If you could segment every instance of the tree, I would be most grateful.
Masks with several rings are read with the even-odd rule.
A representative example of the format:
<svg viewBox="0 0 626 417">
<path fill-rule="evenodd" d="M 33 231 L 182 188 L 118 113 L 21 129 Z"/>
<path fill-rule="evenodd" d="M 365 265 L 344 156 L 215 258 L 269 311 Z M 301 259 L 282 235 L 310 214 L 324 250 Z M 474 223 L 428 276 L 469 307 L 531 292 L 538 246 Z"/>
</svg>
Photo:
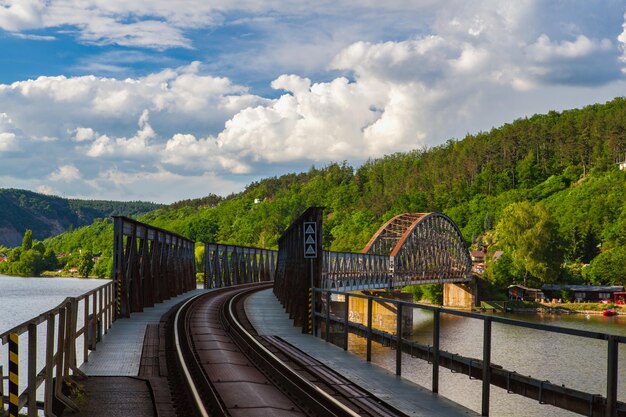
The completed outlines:
<svg viewBox="0 0 626 417">
<path fill-rule="evenodd" d="M 33 242 L 32 234 L 32 230 L 28 229 L 24 232 L 24 236 L 22 242 L 22 250 L 25 251 L 29 250 L 32 248 Z"/>
<path fill-rule="evenodd" d="M 583 269 L 583 277 L 596 285 L 626 285 L 626 279 L 625 273 L 626 269 L 626 247 L 621 246 L 607 251 L 603 252 L 592 261 L 589 266 Z"/>
<path fill-rule="evenodd" d="M 77 265 L 79 275 L 83 277 L 88 277 L 94 265 L 93 256 L 91 250 L 83 250 L 79 257 L 78 267 Z"/>
<path fill-rule="evenodd" d="M 526 285 L 530 277 L 537 279 L 537 284 L 556 280 L 562 259 L 562 252 L 556 224 L 543 204 L 532 204 L 528 202 L 512 203 L 504 209 L 500 221 L 496 227 L 496 236 L 499 244 L 503 246 L 505 252 L 510 252 L 514 266 L 523 272 L 523 284 Z"/>
<path fill-rule="evenodd" d="M 47 270 L 53 270 L 57 268 L 58 266 L 57 258 L 55 252 L 50 248 L 46 248 L 43 254 L 42 263 L 42 267 Z"/>
<path fill-rule="evenodd" d="M 37 276 L 41 273 L 42 269 L 42 254 L 34 249 L 30 249 L 22 252 L 20 259 L 16 267 L 16 274 L 24 276 Z"/>
<path fill-rule="evenodd" d="M 194 251 L 195 258 L 196 270 L 198 272 L 204 272 L 204 254 L 205 248 L 204 244 L 197 244 Z"/>
<path fill-rule="evenodd" d="M 112 266 L 113 260 L 111 256 L 106 255 L 102 254 L 95 263 L 93 268 L 92 273 L 99 278 L 111 277 L 112 272 Z"/>
</svg>

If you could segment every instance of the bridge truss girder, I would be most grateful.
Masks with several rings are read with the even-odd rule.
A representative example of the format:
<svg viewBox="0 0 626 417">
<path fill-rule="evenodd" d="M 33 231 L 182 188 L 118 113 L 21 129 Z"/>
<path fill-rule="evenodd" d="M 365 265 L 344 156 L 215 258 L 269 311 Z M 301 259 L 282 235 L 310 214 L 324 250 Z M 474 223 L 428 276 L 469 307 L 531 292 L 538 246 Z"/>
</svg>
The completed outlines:
<svg viewBox="0 0 626 417">
<path fill-rule="evenodd" d="M 379 229 L 364 249 L 363 253 L 373 253 L 390 256 L 390 273 L 393 286 L 397 287 L 406 285 L 417 284 L 456 282 L 471 281 L 471 268 L 472 264 L 466 244 L 456 224 L 448 217 L 439 213 L 406 213 L 394 217 Z"/>
</svg>

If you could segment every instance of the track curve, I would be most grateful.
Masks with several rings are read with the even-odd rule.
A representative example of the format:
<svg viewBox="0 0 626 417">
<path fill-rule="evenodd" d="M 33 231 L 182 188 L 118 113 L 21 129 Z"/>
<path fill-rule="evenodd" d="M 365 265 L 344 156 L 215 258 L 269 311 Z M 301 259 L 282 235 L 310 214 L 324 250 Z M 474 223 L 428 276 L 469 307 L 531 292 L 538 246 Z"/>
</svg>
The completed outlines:
<svg viewBox="0 0 626 417">
<path fill-rule="evenodd" d="M 262 289 L 269 288 L 269 284 L 253 284 L 222 289 L 203 294 L 187 301 L 176 313 L 173 325 L 178 368 L 181 373 L 174 385 L 184 383 L 188 385 L 188 403 L 193 403 L 194 407 L 186 406 L 181 408 L 178 415 L 217 416 L 323 416 L 403 415 L 374 399 L 369 406 L 363 406 L 363 397 L 354 402 L 325 385 L 319 375 L 311 375 L 298 366 L 293 369 L 285 363 L 285 351 L 291 351 L 291 356 L 298 356 L 287 346 L 280 347 L 281 341 L 262 338 L 254 334 L 246 318 L 242 316 L 244 298 L 250 293 Z M 294 362 L 293 357 L 286 362 Z"/>
</svg>

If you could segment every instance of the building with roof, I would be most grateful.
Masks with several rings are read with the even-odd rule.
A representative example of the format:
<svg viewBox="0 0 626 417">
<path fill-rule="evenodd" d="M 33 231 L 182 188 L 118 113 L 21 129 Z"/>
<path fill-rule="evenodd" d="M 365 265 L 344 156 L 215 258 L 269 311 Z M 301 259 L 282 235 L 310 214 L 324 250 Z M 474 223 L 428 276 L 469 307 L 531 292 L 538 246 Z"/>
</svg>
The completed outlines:
<svg viewBox="0 0 626 417">
<path fill-rule="evenodd" d="M 588 302 L 611 301 L 614 299 L 614 293 L 624 291 L 624 286 L 605 286 L 583 285 L 559 284 L 544 284 L 541 288 L 544 293 L 550 298 L 562 298 L 563 292 L 565 291 L 569 293 L 569 301 L 582 302 Z"/>
</svg>

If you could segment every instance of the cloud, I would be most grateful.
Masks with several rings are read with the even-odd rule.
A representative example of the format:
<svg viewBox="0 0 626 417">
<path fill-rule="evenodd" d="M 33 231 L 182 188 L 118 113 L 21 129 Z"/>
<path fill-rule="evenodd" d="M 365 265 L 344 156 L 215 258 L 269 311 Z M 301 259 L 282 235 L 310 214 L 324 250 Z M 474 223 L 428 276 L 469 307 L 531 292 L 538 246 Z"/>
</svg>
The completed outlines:
<svg viewBox="0 0 626 417">
<path fill-rule="evenodd" d="M 56 37 L 47 35 L 39 35 L 31 34 L 17 33 L 13 32 L 15 33 L 11 33 L 11 35 L 17 38 L 22 39 L 40 41 L 53 41 L 57 39 Z"/>
<path fill-rule="evenodd" d="M 9 0 L 0 5 L 0 28 L 10 31 L 14 31 L 39 27 L 42 25 L 42 14 L 45 8 L 45 2 L 38 0 L 23 0 L 13 1 Z"/>
<path fill-rule="evenodd" d="M 85 43 L 100 45 L 113 44 L 162 50 L 170 48 L 191 48 L 191 41 L 183 34 L 186 30 L 212 26 L 220 21 L 219 13 L 215 12 L 213 7 L 206 2 L 194 0 L 187 1 L 183 4 L 163 1 L 137 2 L 103 1 L 99 0 L 52 0 L 48 1 L 30 0 L 5 0 L 5 5 L 0 8 L 0 28 L 12 32 L 34 29 L 56 28 L 65 30 L 69 27 L 74 29 L 78 39 Z"/>
<path fill-rule="evenodd" d="M 59 194 L 51 187 L 46 185 L 41 185 L 36 188 L 36 190 L 37 192 L 42 194 L 49 195 L 55 195 Z"/>
<path fill-rule="evenodd" d="M 28 136 L 44 136 L 65 137 L 79 127 L 90 128 L 104 134 L 121 136 L 127 134 L 146 109 L 154 116 L 155 126 L 167 137 L 184 130 L 191 133 L 201 134 L 221 128 L 226 120 L 244 107 L 269 102 L 263 98 L 249 94 L 246 87 L 234 84 L 224 77 L 216 77 L 201 74 L 202 68 L 197 62 L 186 66 L 165 70 L 136 78 L 119 79 L 90 76 L 70 77 L 61 76 L 51 77 L 44 76 L 10 84 L 0 84 L 0 101 L 3 110 Z"/>
<path fill-rule="evenodd" d="M 71 133 L 74 133 L 74 140 L 78 142 L 81 142 L 93 140 L 96 137 L 97 133 L 91 128 L 78 127 Z"/>
<path fill-rule="evenodd" d="M 129 138 L 122 137 L 113 139 L 103 135 L 94 140 L 86 152 L 86 155 L 93 158 L 108 157 L 145 159 L 155 152 L 154 147 L 150 142 L 155 138 L 156 134 L 149 122 L 149 114 L 148 110 L 144 110 L 138 122 L 139 128 L 135 135 Z"/>
<path fill-rule="evenodd" d="M 2 152 L 9 151 L 14 149 L 17 143 L 16 141 L 16 137 L 14 133 L 0 132 L 0 152 Z"/>
<path fill-rule="evenodd" d="M 72 165 L 65 165 L 60 167 L 49 175 L 49 179 L 52 181 L 58 181 L 69 182 L 81 179 L 81 175 L 79 169 Z"/>
<path fill-rule="evenodd" d="M 100 58 L 79 60 L 74 69 L 103 72 L 117 76 L 43 76 L 0 86 L 0 151 L 12 154 L 0 162 L 0 175 L 73 194 L 134 196 L 168 202 L 189 188 L 185 182 L 215 186 L 205 192 L 232 192 L 246 180 L 255 180 L 262 174 L 277 175 L 284 169 L 345 159 L 355 164 L 371 157 L 432 146 L 530 114 L 575 107 L 626 93 L 623 69 L 626 64 L 626 15 L 620 5 L 579 2 L 574 5 L 530 1 L 504 2 L 415 2 L 399 0 L 382 3 L 338 1 L 304 5 L 297 2 L 245 0 L 241 2 L 168 1 L 134 2 L 89 0 L 76 3 L 72 0 L 23 3 L 9 2 L 0 12 L 0 26 L 15 33 L 52 28 L 92 45 L 110 45 Z M 271 91 L 261 97 L 244 82 L 235 82 L 231 71 L 249 71 Z M 181 56 L 194 56 L 199 39 L 210 45 L 196 54 L 207 61 L 175 66 Z M 142 74 L 129 76 L 123 69 L 136 62 Z M 188 49 L 172 54 L 156 53 L 172 47 Z"/>
<path fill-rule="evenodd" d="M 622 32 L 618 35 L 617 39 L 619 44 L 619 47 L 622 53 L 620 57 L 620 61 L 624 63 L 626 63 L 626 13 L 624 13 L 623 18 L 622 28 Z M 626 72 L 626 70 L 622 68 L 622 71 Z"/>
</svg>

